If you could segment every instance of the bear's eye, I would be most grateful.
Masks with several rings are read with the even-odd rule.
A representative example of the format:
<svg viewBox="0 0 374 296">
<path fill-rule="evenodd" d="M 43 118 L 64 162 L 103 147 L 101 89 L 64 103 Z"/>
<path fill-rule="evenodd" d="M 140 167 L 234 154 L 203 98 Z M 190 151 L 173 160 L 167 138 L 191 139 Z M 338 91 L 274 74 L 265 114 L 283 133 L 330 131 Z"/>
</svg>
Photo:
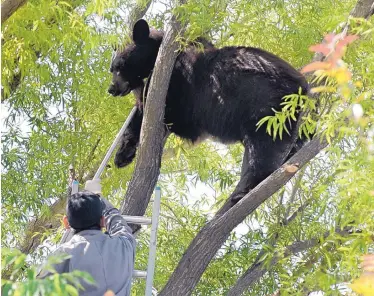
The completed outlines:
<svg viewBox="0 0 374 296">
<path fill-rule="evenodd" d="M 120 71 L 117 71 L 116 74 L 117 75 L 119 76 L 120 75 Z"/>
</svg>

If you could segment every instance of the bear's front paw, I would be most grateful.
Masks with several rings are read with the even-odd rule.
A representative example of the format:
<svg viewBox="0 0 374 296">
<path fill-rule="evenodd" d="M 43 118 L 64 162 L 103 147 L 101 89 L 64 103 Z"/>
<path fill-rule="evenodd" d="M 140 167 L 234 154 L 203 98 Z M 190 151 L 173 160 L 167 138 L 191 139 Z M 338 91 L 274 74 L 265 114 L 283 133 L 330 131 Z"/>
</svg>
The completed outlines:
<svg viewBox="0 0 374 296">
<path fill-rule="evenodd" d="M 125 149 L 122 149 L 118 150 L 115 156 L 114 162 L 116 166 L 116 167 L 120 168 L 124 167 L 128 165 L 132 162 L 135 157 L 136 153 L 136 148 L 129 148 Z"/>
</svg>

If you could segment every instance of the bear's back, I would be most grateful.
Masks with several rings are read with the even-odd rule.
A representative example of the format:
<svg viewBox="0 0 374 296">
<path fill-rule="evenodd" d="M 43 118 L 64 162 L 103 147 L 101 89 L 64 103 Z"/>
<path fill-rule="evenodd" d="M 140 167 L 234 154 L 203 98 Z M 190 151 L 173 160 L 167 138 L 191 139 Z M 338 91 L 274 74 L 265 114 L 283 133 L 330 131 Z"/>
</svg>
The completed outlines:
<svg viewBox="0 0 374 296">
<path fill-rule="evenodd" d="M 196 82 L 203 81 L 200 79 L 207 75 L 229 76 L 246 75 L 247 77 L 251 74 L 255 76 L 265 77 L 267 79 L 276 82 L 282 82 L 282 87 L 288 87 L 293 88 L 297 85 L 302 87 L 305 92 L 307 91 L 308 85 L 303 75 L 293 67 L 289 63 L 277 56 L 264 50 L 254 47 L 232 46 L 213 50 L 209 49 L 202 53 L 196 53 L 197 57 L 194 63 L 194 74 L 196 77 Z M 284 80 L 288 81 L 289 85 L 284 85 Z"/>
<path fill-rule="evenodd" d="M 305 94 L 308 86 L 304 77 L 287 62 L 272 54 L 261 49 L 250 47 L 225 47 L 220 49 L 211 48 L 205 52 L 189 51 L 180 54 L 176 62 L 170 85 L 166 106 L 166 122 L 171 124 L 172 130 L 180 136 L 194 140 L 203 133 L 207 133 L 220 139 L 225 142 L 237 141 L 241 138 L 243 129 L 255 131 L 257 122 L 265 116 L 274 114 L 273 108 L 279 110 L 283 96 L 299 92 L 300 86 Z M 217 123 L 224 121 L 224 125 Z"/>
</svg>

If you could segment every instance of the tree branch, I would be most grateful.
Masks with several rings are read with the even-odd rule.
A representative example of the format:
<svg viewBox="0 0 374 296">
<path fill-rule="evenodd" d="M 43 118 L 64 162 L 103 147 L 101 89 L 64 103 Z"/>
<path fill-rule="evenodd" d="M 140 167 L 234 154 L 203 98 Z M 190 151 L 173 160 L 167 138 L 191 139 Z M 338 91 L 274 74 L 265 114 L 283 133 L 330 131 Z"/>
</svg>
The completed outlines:
<svg viewBox="0 0 374 296">
<path fill-rule="evenodd" d="M 363 18 L 368 19 L 374 12 L 374 1 L 372 0 L 359 0 L 353 9 L 350 13 L 350 16 L 358 18 Z"/>
<path fill-rule="evenodd" d="M 291 208 L 294 202 L 294 200 L 298 191 L 300 188 L 301 181 L 304 175 L 305 171 L 306 170 L 302 170 L 299 174 L 295 179 L 295 182 L 292 188 L 288 204 L 288 206 L 285 211 L 283 218 L 284 225 L 287 225 L 287 217 L 288 217 L 291 210 Z"/>
<path fill-rule="evenodd" d="M 65 194 L 58 198 L 56 202 L 49 208 L 49 214 L 44 214 L 30 222 L 26 230 L 25 236 L 19 247 L 20 251 L 25 254 L 29 254 L 33 252 L 42 242 L 43 234 L 46 229 L 56 229 L 61 225 L 61 221 L 60 216 L 64 214 L 65 210 L 65 206 L 67 198 L 71 195 L 72 187 L 72 183 L 76 178 L 76 173 L 72 164 L 69 168 L 68 186 Z M 66 232 L 63 234 L 66 235 Z M 38 233 L 38 235 L 34 234 Z"/>
<path fill-rule="evenodd" d="M 305 208 L 307 204 L 309 204 L 310 203 L 306 202 L 297 209 L 291 216 L 287 218 L 286 215 L 282 222 L 281 227 L 283 228 L 287 226 L 296 219 L 296 218 Z M 273 234 L 273 235 L 268 241 L 266 244 L 267 245 L 271 245 L 269 246 L 275 247 L 279 237 L 279 231 Z M 264 247 L 262 250 L 260 250 L 254 262 L 254 264 L 258 263 L 262 257 L 267 251 Z"/>
<path fill-rule="evenodd" d="M 236 283 L 229 291 L 227 295 L 230 296 L 236 296 L 240 295 L 244 292 L 253 284 L 257 281 L 281 260 L 285 258 L 296 254 L 301 252 L 312 248 L 316 246 L 320 243 L 320 237 L 304 241 L 295 242 L 285 248 L 284 254 L 275 254 L 269 263 L 265 261 L 255 262 L 239 279 Z M 338 228 L 334 231 L 342 236 L 349 235 L 351 228 L 347 227 L 342 230 Z M 330 235 L 330 231 L 326 231 L 322 236 L 326 239 Z"/>
<path fill-rule="evenodd" d="M 143 2 L 145 1 L 137 1 L 136 5 L 133 8 L 130 14 L 128 21 L 128 27 L 132 29 L 136 21 L 144 16 L 149 8 L 152 2 L 151 0 L 146 0 L 146 3 Z"/>
<path fill-rule="evenodd" d="M 1 24 L 3 24 L 13 13 L 27 2 L 27 0 L 5 0 L 1 5 Z"/>
<path fill-rule="evenodd" d="M 327 142 L 315 138 L 296 153 L 287 163 L 277 170 L 246 195 L 236 204 L 226 212 L 220 215 L 216 215 L 208 224 L 204 226 L 191 243 L 168 282 L 159 295 L 190 295 L 207 266 L 218 250 L 228 237 L 231 231 L 264 202 L 290 180 L 296 172 L 288 172 L 289 166 L 301 168 L 307 163 L 323 149 L 327 146 Z"/>
<path fill-rule="evenodd" d="M 259 206 L 291 179 L 295 172 L 287 173 L 287 166 L 289 165 L 301 168 L 322 150 L 327 146 L 327 142 L 315 138 L 301 149 L 284 165 L 276 171 L 240 200 L 236 205 L 232 206 L 231 201 L 227 201 L 208 224 L 204 226 L 191 243 L 179 263 L 166 285 L 160 293 L 159 296 L 174 295 L 190 295 L 211 260 L 228 237 L 231 231 Z M 373 0 L 359 0 L 350 15 L 354 17 L 365 17 L 372 13 Z"/>
<path fill-rule="evenodd" d="M 310 200 L 307 201 L 307 202 L 302 205 L 289 217 L 284 219 L 281 226 L 283 228 L 287 226 L 292 222 L 295 220 L 295 219 L 299 214 L 301 212 L 305 209 L 306 205 L 308 205 Z M 251 273 L 251 270 L 253 270 L 262 263 L 260 261 L 263 256 L 268 250 L 264 248 L 258 252 L 258 254 L 254 262 L 247 270 L 239 279 L 238 281 L 247 274 Z M 267 245 L 269 245 L 274 248 L 278 240 L 279 236 L 279 232 L 277 232 L 270 238 L 266 244 Z M 232 289 L 236 291 L 236 288 L 234 289 L 238 284 L 241 288 L 241 284 L 237 282 Z"/>
</svg>

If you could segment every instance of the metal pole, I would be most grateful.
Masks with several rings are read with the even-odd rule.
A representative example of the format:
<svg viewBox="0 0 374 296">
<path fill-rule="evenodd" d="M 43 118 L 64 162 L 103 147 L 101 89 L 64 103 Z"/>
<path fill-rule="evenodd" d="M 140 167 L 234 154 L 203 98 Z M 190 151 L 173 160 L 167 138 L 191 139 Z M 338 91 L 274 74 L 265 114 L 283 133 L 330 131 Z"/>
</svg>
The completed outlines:
<svg viewBox="0 0 374 296">
<path fill-rule="evenodd" d="M 131 111 L 125 122 L 120 130 L 117 135 L 114 141 L 109 149 L 106 154 L 104 158 L 93 179 L 100 179 L 100 177 L 111 156 L 119 141 L 122 135 L 126 129 L 133 117 L 137 109 L 137 107 L 134 107 Z"/>
<path fill-rule="evenodd" d="M 73 231 L 70 229 L 65 229 L 64 233 L 60 241 L 60 244 L 62 244 L 66 242 L 70 241 L 73 235 Z M 79 182 L 77 180 L 73 180 L 73 181 L 71 185 L 71 196 L 79 191 Z"/>
<path fill-rule="evenodd" d="M 156 255 L 157 230 L 158 228 L 160 206 L 161 192 L 160 187 L 157 186 L 155 189 L 155 196 L 153 205 L 152 216 L 152 221 L 150 241 L 148 264 L 146 282 L 146 287 L 145 296 L 152 296 L 152 287 L 155 267 Z"/>
</svg>

